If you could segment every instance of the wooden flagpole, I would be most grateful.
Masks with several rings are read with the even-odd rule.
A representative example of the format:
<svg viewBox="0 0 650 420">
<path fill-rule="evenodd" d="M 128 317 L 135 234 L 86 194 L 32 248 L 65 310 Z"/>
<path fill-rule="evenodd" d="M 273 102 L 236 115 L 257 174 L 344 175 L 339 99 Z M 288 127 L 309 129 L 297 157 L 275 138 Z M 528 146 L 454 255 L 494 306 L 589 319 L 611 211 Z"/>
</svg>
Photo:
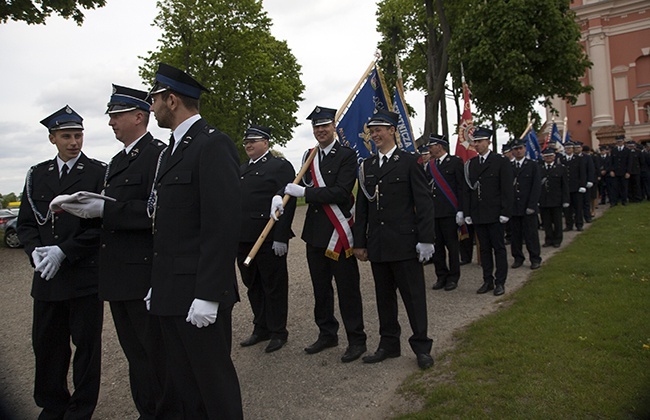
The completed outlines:
<svg viewBox="0 0 650 420">
<path fill-rule="evenodd" d="M 244 262 L 244 265 L 248 267 L 256 255 L 275 223 L 275 219 L 270 216 L 268 222 L 249 253 Z M 309 168 L 319 149 L 318 145 L 316 145 L 308 156 L 300 171 L 296 176 L 293 182 L 295 184 L 299 184 L 301 180 Z M 288 193 L 283 196 L 282 205 L 284 209 L 291 197 Z M 278 213 L 275 215 L 279 217 Z"/>
</svg>

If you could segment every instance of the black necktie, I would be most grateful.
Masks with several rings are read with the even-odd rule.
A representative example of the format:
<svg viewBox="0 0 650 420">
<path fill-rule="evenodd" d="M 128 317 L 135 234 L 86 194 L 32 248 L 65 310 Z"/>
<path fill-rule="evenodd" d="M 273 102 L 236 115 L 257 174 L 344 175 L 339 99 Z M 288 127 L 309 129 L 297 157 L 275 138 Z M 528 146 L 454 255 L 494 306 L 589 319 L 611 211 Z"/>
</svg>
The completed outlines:
<svg viewBox="0 0 650 420">
<path fill-rule="evenodd" d="M 522 163 L 518 162 L 517 161 L 516 166 L 519 170 L 521 168 L 521 164 Z"/>
<path fill-rule="evenodd" d="M 436 165 L 439 166 L 440 166 L 441 162 L 441 159 L 437 159 L 436 161 Z"/>
<path fill-rule="evenodd" d="M 67 164 L 63 164 L 60 177 L 60 183 L 64 183 L 63 182 L 67 176 L 69 171 L 68 165 Z"/>
<path fill-rule="evenodd" d="M 388 158 L 385 154 L 382 158 L 382 166 L 386 164 L 388 160 Z"/>
<path fill-rule="evenodd" d="M 320 162 L 322 162 L 322 161 L 325 157 L 326 156 L 324 151 L 320 150 L 322 151 L 319 151 Z"/>
<path fill-rule="evenodd" d="M 485 160 L 486 159 L 482 156 L 481 155 L 479 162 L 480 160 L 480 164 L 483 164 Z"/>
<path fill-rule="evenodd" d="M 169 144 L 170 150 L 170 156 L 174 151 L 174 147 L 175 141 L 173 133 L 170 136 Z"/>
</svg>

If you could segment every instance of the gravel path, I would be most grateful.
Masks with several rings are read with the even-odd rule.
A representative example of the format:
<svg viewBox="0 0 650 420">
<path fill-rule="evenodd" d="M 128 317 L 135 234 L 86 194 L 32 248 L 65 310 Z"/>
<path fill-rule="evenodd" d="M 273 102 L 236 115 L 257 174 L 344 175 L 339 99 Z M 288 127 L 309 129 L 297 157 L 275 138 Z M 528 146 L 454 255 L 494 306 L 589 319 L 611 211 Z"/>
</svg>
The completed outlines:
<svg viewBox="0 0 650 420">
<path fill-rule="evenodd" d="M 313 294 L 306 264 L 304 244 L 299 236 L 307 207 L 298 207 L 293 225 L 298 238 L 291 241 L 289 252 L 290 294 L 289 298 L 288 343 L 280 351 L 270 354 L 264 353 L 265 342 L 245 349 L 237 344 L 252 332 L 252 315 L 244 287 L 240 282 L 241 301 L 233 310 L 233 359 L 240 378 L 245 417 L 249 419 L 382 419 L 406 410 L 417 409 L 417 403 L 405 401 L 394 391 L 408 376 L 419 370 L 407 341 L 410 331 L 404 308 L 400 304 L 400 321 L 402 325 L 402 357 L 367 366 L 359 360 L 345 365 L 339 360 L 347 345 L 341 324 L 339 347 L 308 356 L 302 349 L 317 338 L 318 331 L 313 321 Z M 16 418 L 36 418 L 39 412 L 33 401 L 33 357 L 30 338 L 32 310 L 30 291 L 31 268 L 22 249 L 16 250 L 0 247 L 1 304 L 0 309 L 0 397 L 10 413 L 14 413 Z M 450 292 L 430 290 L 435 278 L 434 265 L 425 265 L 429 318 L 429 334 L 433 339 L 433 357 L 453 347 L 453 332 L 499 307 L 501 300 L 490 294 L 478 295 L 474 292 L 482 284 L 480 267 L 473 263 L 463 266 L 458 289 Z M 130 396 L 126 362 L 116 337 L 110 313 L 106 304 L 103 338 L 102 384 L 95 419 L 137 419 L 137 414 Z M 374 289 L 369 263 L 360 263 L 363 304 L 369 352 L 374 352 L 379 341 Z M 531 272 L 527 261 L 523 267 L 509 270 L 505 296 L 520 287 Z M 545 261 L 558 249 L 542 247 L 542 256 Z M 564 246 L 575 237 L 576 231 L 565 234 Z"/>
</svg>

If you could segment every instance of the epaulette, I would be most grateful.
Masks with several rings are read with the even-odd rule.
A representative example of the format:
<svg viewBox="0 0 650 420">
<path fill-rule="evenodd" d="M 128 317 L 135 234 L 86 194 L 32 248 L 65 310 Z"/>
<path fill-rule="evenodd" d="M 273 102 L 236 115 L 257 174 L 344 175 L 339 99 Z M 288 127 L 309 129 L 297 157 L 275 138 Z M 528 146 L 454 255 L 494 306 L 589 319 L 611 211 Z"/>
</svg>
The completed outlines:
<svg viewBox="0 0 650 420">
<path fill-rule="evenodd" d="M 164 145 L 166 144 L 159 140 L 154 138 L 153 140 L 152 138 L 151 144 L 158 147 L 166 146 Z"/>
<path fill-rule="evenodd" d="M 89 158 L 89 161 L 92 163 L 102 167 L 106 167 L 107 165 L 106 163 L 93 158 Z"/>
<path fill-rule="evenodd" d="M 35 169 L 40 167 L 49 165 L 55 163 L 55 160 L 50 159 L 36 164 L 31 167 L 31 169 Z"/>
</svg>

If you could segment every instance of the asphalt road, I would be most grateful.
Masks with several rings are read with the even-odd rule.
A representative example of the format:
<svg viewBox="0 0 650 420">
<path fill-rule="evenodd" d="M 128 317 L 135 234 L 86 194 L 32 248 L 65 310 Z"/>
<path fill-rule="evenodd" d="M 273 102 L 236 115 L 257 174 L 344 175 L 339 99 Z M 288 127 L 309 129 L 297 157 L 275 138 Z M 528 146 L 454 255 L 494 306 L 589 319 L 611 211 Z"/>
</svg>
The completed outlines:
<svg viewBox="0 0 650 420">
<path fill-rule="evenodd" d="M 359 360 L 345 365 L 339 360 L 347 345 L 344 332 L 340 331 L 339 347 L 308 356 L 302 349 L 317 338 L 318 331 L 313 321 L 313 295 L 305 257 L 305 245 L 299 237 L 307 207 L 298 207 L 293 225 L 297 236 L 289 244 L 289 340 L 283 349 L 271 354 L 264 353 L 265 342 L 245 349 L 237 344 L 252 332 L 252 313 L 246 297 L 246 288 L 240 283 L 241 302 L 233 310 L 233 359 L 240 379 L 245 417 L 251 419 L 382 419 L 401 412 L 417 409 L 419 403 L 404 400 L 395 390 L 410 375 L 418 371 L 416 360 L 407 342 L 410 330 L 404 309 L 400 304 L 400 321 L 402 325 L 402 356 L 373 365 L 365 365 Z M 32 269 L 23 250 L 0 247 L 0 329 L 0 397 L 9 412 L 17 418 L 37 418 L 39 411 L 32 399 L 34 369 L 30 335 L 31 331 L 32 303 L 30 293 Z M 435 278 L 433 265 L 425 265 L 430 337 L 434 340 L 433 357 L 453 347 L 453 332 L 501 306 L 503 300 L 490 294 L 476 295 L 476 289 L 482 284 L 480 267 L 475 263 L 463 266 L 458 289 L 450 292 L 430 290 Z M 116 337 L 110 313 L 106 304 L 103 341 L 102 382 L 99 401 L 94 419 L 135 419 L 138 415 L 130 396 L 126 362 Z M 374 287 L 369 263 L 360 263 L 362 295 L 369 352 L 375 352 L 379 339 Z M 527 261 L 523 267 L 509 271 L 505 298 L 524 283 L 531 272 Z M 545 262 L 558 249 L 542 247 L 542 256 Z M 565 236 L 564 247 L 575 236 L 576 232 L 569 232 Z M 427 374 L 437 374 L 434 366 Z"/>
</svg>

